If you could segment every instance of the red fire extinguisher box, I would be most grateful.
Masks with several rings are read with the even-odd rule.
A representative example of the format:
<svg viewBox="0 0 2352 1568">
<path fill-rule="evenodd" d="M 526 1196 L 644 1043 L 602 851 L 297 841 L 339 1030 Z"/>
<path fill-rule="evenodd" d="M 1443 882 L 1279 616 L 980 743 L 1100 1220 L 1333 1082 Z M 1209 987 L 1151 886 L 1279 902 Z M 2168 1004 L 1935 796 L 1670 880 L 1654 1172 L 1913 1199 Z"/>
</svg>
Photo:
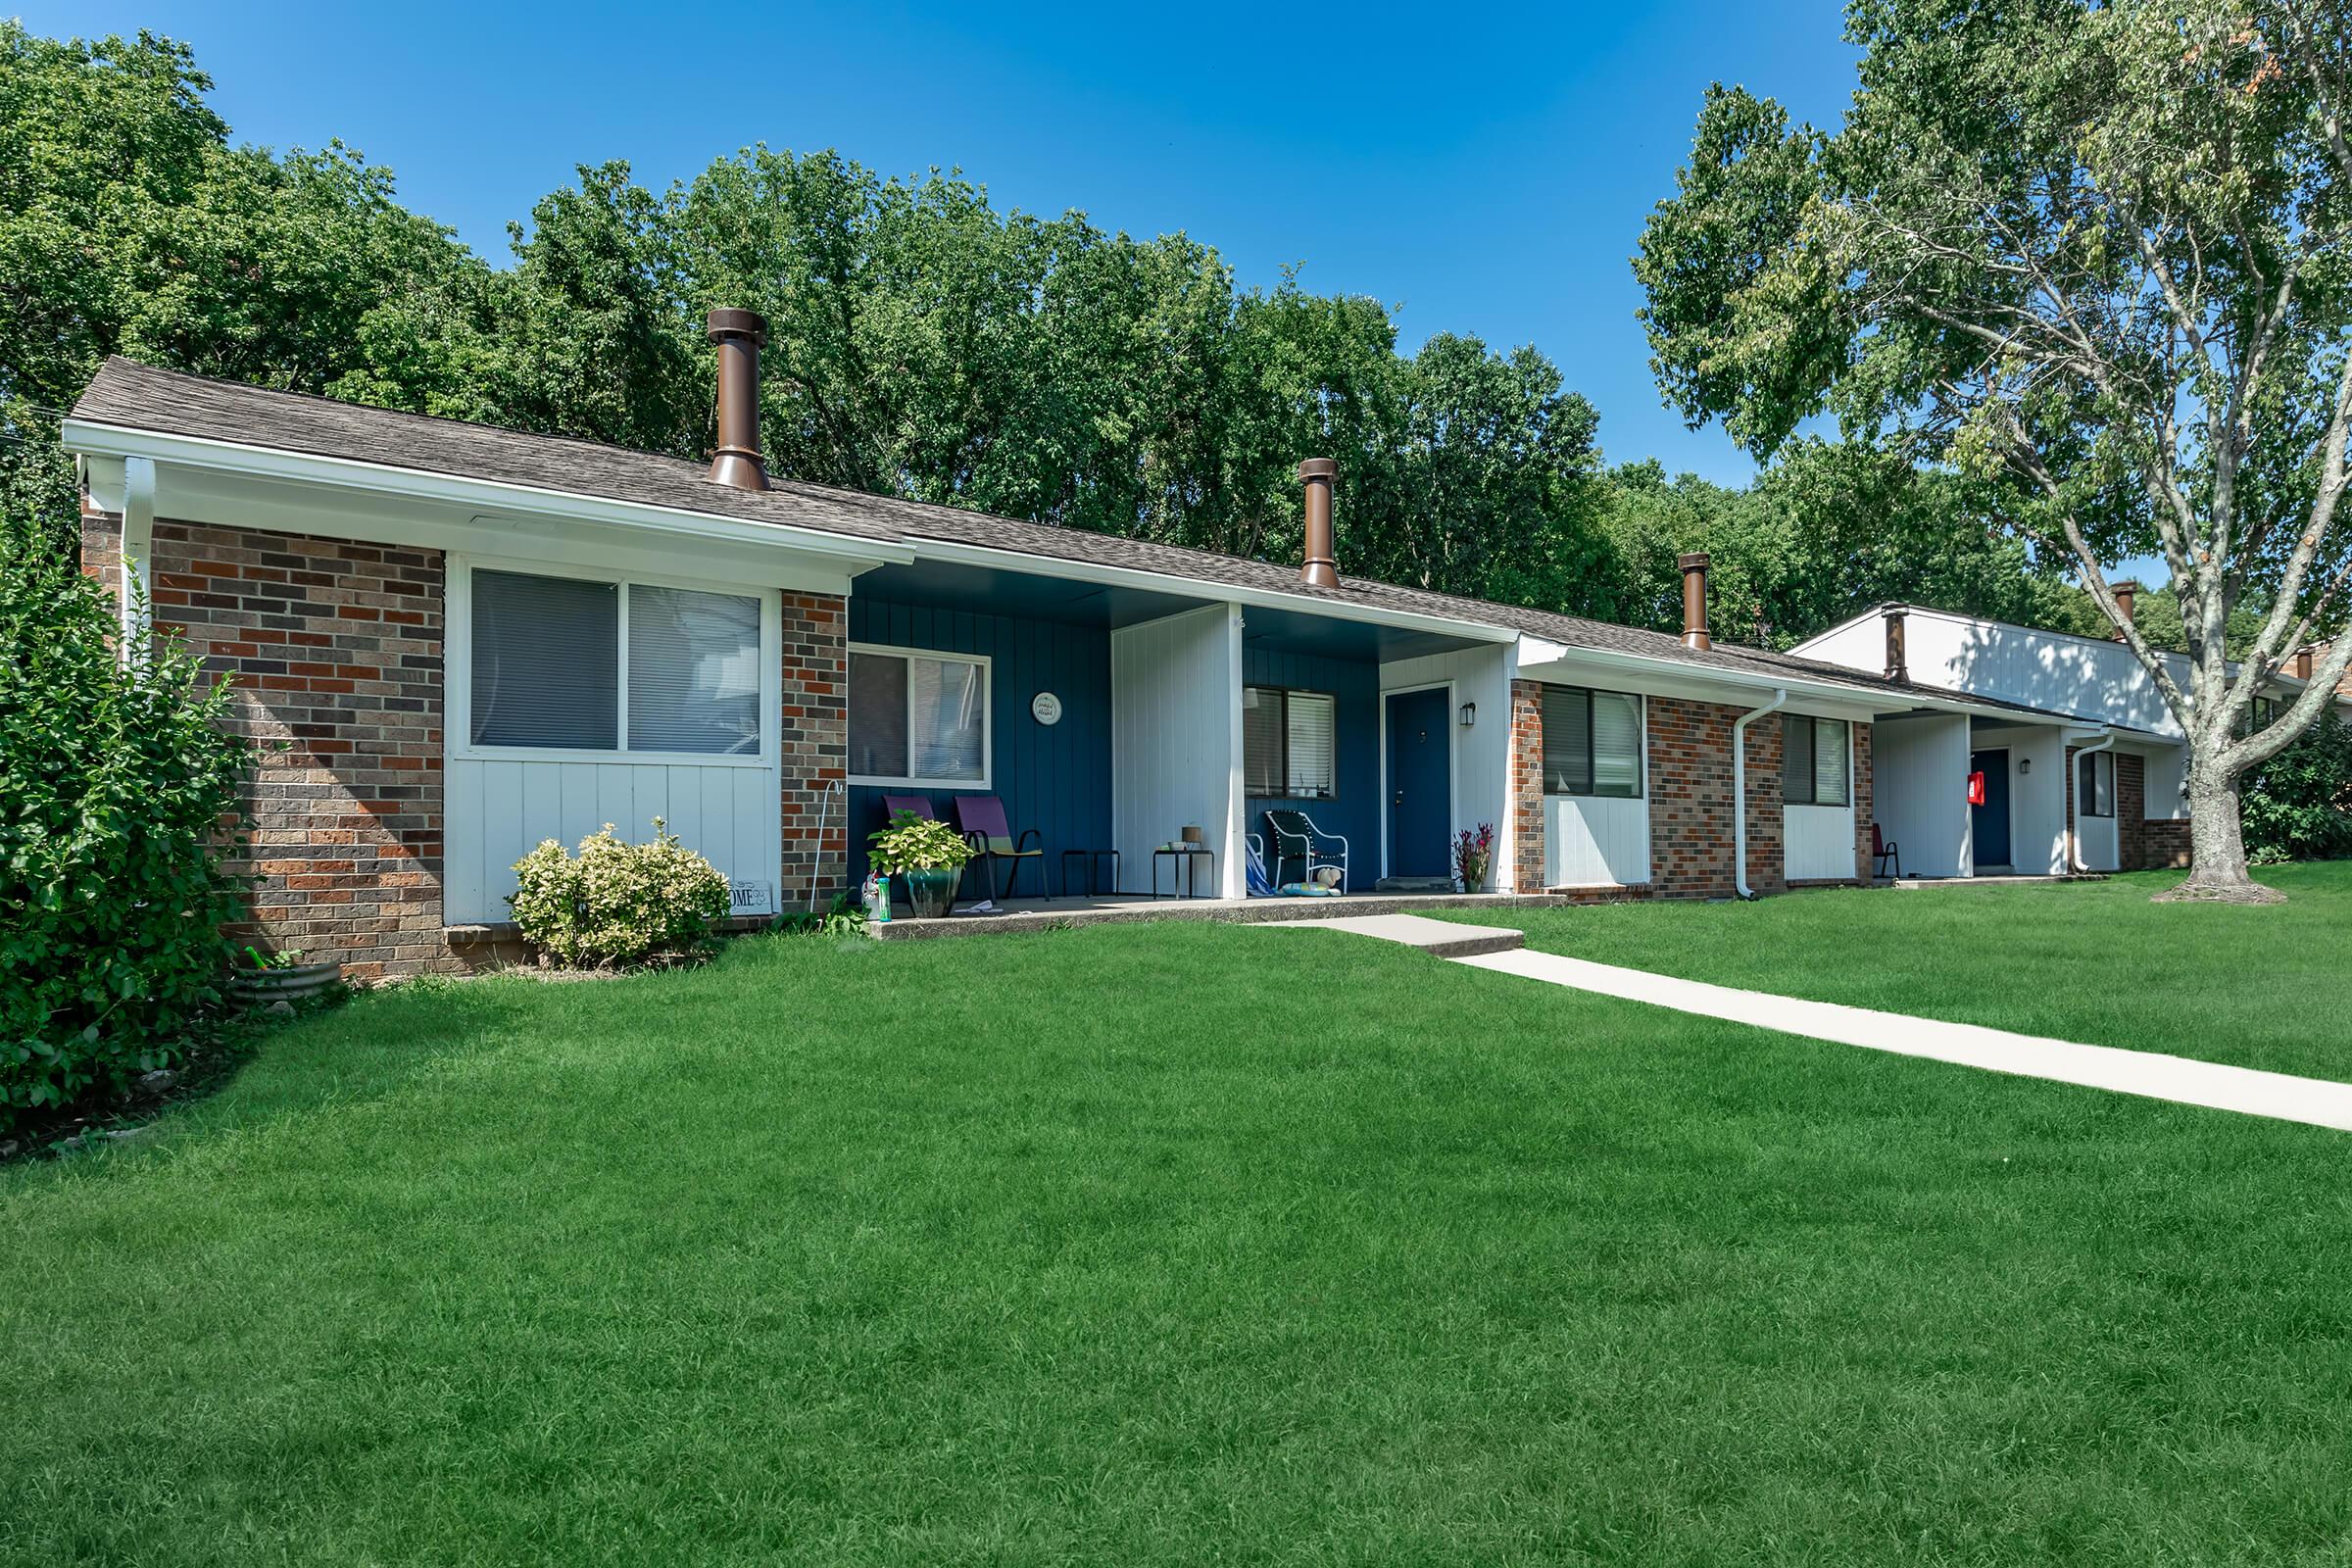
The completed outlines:
<svg viewBox="0 0 2352 1568">
<path fill-rule="evenodd" d="M 1982 770 L 1977 770 L 1970 773 L 1968 787 L 1968 803 L 1972 806 L 1983 806 L 1985 802 L 1985 773 Z"/>
</svg>

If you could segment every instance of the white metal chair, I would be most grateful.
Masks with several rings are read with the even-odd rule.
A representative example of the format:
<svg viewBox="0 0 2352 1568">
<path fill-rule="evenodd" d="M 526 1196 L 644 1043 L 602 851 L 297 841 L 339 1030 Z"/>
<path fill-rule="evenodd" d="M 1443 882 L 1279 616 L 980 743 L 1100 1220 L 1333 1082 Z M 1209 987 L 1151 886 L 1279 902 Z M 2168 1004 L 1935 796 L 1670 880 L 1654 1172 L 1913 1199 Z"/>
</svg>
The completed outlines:
<svg viewBox="0 0 2352 1568">
<path fill-rule="evenodd" d="M 1284 808 L 1263 812 L 1273 846 L 1273 881 L 1277 887 L 1291 883 L 1312 883 L 1315 871 L 1331 867 L 1340 873 L 1339 891 L 1346 893 L 1348 885 L 1348 844 L 1345 836 L 1321 831 L 1303 811 Z M 1292 865 L 1297 864 L 1300 872 L 1295 877 L 1289 874 Z M 1332 846 L 1336 846 L 1336 859 L 1332 858 Z"/>
</svg>

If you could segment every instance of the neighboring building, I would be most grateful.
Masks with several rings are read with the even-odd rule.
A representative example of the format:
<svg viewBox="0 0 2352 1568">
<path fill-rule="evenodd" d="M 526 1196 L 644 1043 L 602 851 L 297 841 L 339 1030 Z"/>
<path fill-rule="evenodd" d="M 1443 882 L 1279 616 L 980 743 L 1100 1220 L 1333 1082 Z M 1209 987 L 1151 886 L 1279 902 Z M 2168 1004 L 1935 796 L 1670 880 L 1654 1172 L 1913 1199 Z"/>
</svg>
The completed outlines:
<svg viewBox="0 0 2352 1568">
<path fill-rule="evenodd" d="M 2189 855 L 2183 732 L 2150 676 L 2126 644 L 1918 607 L 1886 604 L 1797 645 L 1791 653 L 1848 667 L 1888 672 L 1944 692 L 2022 705 L 2050 716 L 1921 713 L 1883 716 L 1875 734 L 1883 831 L 1900 844 L 1905 872 L 1923 876 L 1963 876 L 2004 871 L 2048 873 L 2186 865 Z M 2300 694 L 2304 680 L 2281 671 L 2273 681 L 2278 702 Z M 2190 665 L 2183 655 L 2165 656 L 2177 679 L 2187 685 Z M 2119 594 L 2128 615 L 2133 595 Z"/>
<path fill-rule="evenodd" d="M 765 477 L 758 456 L 757 318 L 718 312 L 720 457 L 711 468 L 647 454 L 220 383 L 110 359 L 64 426 L 84 474 L 84 568 L 145 583 L 152 613 L 235 685 L 239 726 L 271 744 L 253 786 L 256 931 L 268 941 L 340 956 L 360 974 L 463 966 L 500 939 L 515 859 L 544 837 L 573 841 L 605 822 L 641 837 L 657 815 L 730 876 L 744 915 L 797 908 L 856 882 L 886 794 L 993 794 L 1042 835 L 1056 886 L 1063 850 L 1119 850 L 1125 892 L 1144 891 L 1155 847 L 1196 826 L 1210 853 L 1201 891 L 1245 894 L 1244 843 L 1270 805 L 1297 805 L 1350 843 L 1351 885 L 1446 877 L 1454 833 L 1495 823 L 1497 888 L 1594 897 L 1723 897 L 1868 878 L 1874 806 L 1916 872 L 1970 749 L 2016 729 L 2051 760 L 2092 727 L 2002 698 L 1820 660 L 1705 645 L 1705 558 L 1689 558 L 1686 638 L 1346 578 L 1329 563 L 1330 464 L 1306 463 L 1310 561 L 1296 568 Z M 2060 865 L 2055 807 L 2029 820 L 2021 789 L 2013 863 Z M 1903 799 L 1891 801 L 1881 735 L 1893 725 Z M 1944 825 L 1946 869 L 1969 869 L 1963 826 Z"/>
</svg>

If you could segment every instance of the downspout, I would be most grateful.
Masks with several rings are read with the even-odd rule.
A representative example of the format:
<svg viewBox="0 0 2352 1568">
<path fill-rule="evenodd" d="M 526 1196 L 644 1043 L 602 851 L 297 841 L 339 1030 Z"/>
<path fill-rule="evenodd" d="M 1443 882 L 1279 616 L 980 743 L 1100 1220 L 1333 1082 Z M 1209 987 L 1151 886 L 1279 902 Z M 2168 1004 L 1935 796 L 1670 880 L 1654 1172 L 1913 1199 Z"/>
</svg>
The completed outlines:
<svg viewBox="0 0 2352 1568">
<path fill-rule="evenodd" d="M 126 664 L 144 652 L 146 634 L 151 624 L 149 568 L 155 517 L 156 472 L 154 459 L 131 457 L 124 460 L 124 485 L 118 549 L 120 563 L 119 630 L 119 660 Z"/>
<path fill-rule="evenodd" d="M 2080 822 L 2082 805 L 2079 778 L 2074 767 L 2074 760 L 2110 749 L 2116 740 L 2115 731 L 2109 730 L 2097 742 L 2075 749 L 2074 759 L 2065 759 L 2062 763 L 2069 771 L 2066 783 L 2072 805 L 2069 826 L 2069 860 L 2074 871 L 2088 875 L 2090 871 L 2081 853 Z M 2062 760 L 2065 751 L 2062 739 Z"/>
<path fill-rule="evenodd" d="M 1735 848 L 1735 885 L 1738 897 L 1744 901 L 1751 901 L 1757 897 L 1748 885 L 1745 859 L 1747 835 L 1746 824 L 1747 809 L 1744 783 L 1744 735 L 1749 722 L 1780 710 L 1788 699 L 1788 689 L 1778 688 L 1770 702 L 1745 713 L 1734 722 L 1733 731 Z"/>
</svg>

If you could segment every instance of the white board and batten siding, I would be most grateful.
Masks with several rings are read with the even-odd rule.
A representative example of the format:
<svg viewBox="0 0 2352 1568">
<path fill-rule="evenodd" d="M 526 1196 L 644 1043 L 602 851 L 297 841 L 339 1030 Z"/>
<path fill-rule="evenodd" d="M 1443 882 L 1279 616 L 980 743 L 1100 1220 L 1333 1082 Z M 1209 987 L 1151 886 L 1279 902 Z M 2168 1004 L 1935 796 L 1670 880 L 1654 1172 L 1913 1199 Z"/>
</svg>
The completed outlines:
<svg viewBox="0 0 2352 1568">
<path fill-rule="evenodd" d="M 514 862 L 544 840 L 555 839 L 572 849 L 607 823 L 631 843 L 649 839 L 658 816 L 685 847 L 705 856 L 731 882 L 734 913 L 772 914 L 780 908 L 780 605 L 776 591 L 730 582 L 609 572 L 629 582 L 759 597 L 760 604 L 761 752 L 757 757 L 684 758 L 656 753 L 586 753 L 471 746 L 471 567 L 583 577 L 600 575 L 590 568 L 453 555 L 449 572 L 444 773 L 444 918 L 450 925 L 502 923 L 513 918 L 506 899 L 515 889 Z"/>
<path fill-rule="evenodd" d="M 1516 670 L 1516 645 L 1498 644 L 1387 661 L 1378 666 L 1385 723 L 1386 693 L 1443 685 L 1449 686 L 1451 704 L 1475 703 L 1477 719 L 1469 729 L 1452 726 L 1453 765 L 1452 833 L 1473 832 L 1484 823 L 1496 828 L 1492 877 L 1497 889 L 1511 890 L 1511 869 L 1515 864 L 1508 799 L 1510 757 L 1511 686 Z M 1386 739 L 1381 746 L 1385 800 Z M 1384 858 L 1387 837 L 1385 808 L 1381 848 Z"/>
<path fill-rule="evenodd" d="M 1634 799 L 1548 795 L 1544 800 L 1546 886 L 1552 887 L 1591 888 L 1646 884 L 1650 877 L 1650 826 L 1645 778 L 1643 796 Z"/>
<path fill-rule="evenodd" d="M 2079 849 L 2084 867 L 2093 871 L 2114 871 L 2120 867 L 2118 821 L 2113 815 L 2101 817 L 2079 813 L 2077 824 Z"/>
<path fill-rule="evenodd" d="M 1966 795 L 1971 743 L 1969 718 L 1960 714 L 1930 714 L 1882 719 L 1873 727 L 1874 808 L 1883 836 L 1896 846 L 1902 871 L 1910 877 L 1958 877 L 1972 874 L 1971 813 Z"/>
<path fill-rule="evenodd" d="M 1849 806 L 1789 805 L 1784 808 L 1785 874 L 1788 881 L 1851 880 L 1855 877 L 1857 861 L 1853 810 Z"/>
<path fill-rule="evenodd" d="M 1215 605 L 1111 631 L 1110 642 L 1112 731 L 1112 837 L 1122 860 L 1123 891 L 1144 891 L 1155 869 L 1163 880 L 1183 862 L 1153 861 L 1152 850 L 1179 837 L 1184 826 L 1200 826 L 1213 857 L 1217 896 L 1241 898 L 1247 885 L 1240 836 L 1243 830 L 1241 616 L 1236 606 Z M 1201 892 L 1207 895 L 1211 867 L 1201 865 Z"/>
<path fill-rule="evenodd" d="M 445 919 L 454 924 L 504 922 L 512 917 L 506 899 L 515 889 L 514 862 L 547 838 L 571 848 L 610 822 L 619 837 L 635 842 L 650 838 L 656 816 L 687 847 L 708 858 L 734 885 L 736 913 L 773 913 L 780 850 L 780 785 L 777 767 L 450 759 L 445 765 Z"/>
</svg>

